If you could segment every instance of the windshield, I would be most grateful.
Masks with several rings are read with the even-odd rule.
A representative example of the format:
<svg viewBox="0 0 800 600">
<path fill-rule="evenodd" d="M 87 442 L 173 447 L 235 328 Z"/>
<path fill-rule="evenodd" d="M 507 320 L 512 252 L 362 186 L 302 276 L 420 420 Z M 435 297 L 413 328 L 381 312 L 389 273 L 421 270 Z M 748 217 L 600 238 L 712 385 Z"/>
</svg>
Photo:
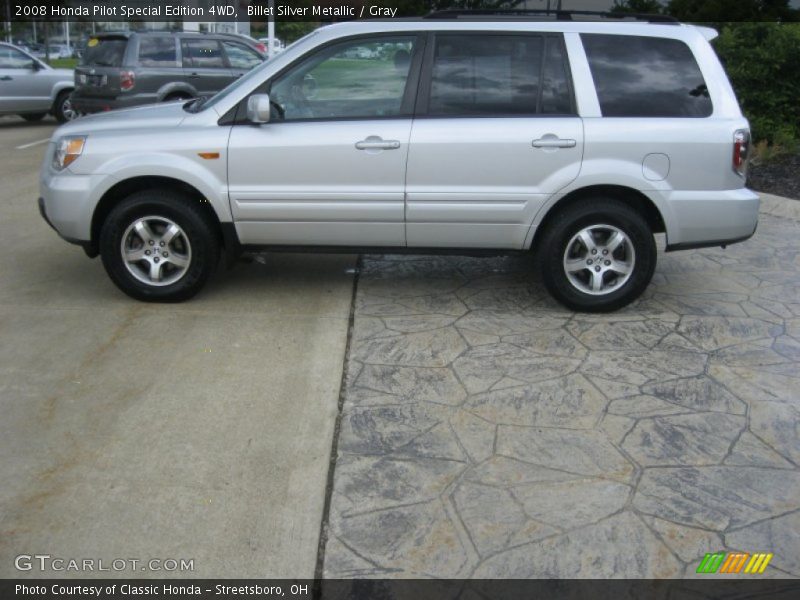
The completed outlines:
<svg viewBox="0 0 800 600">
<path fill-rule="evenodd" d="M 123 58 L 127 44 L 128 39 L 123 37 L 117 38 L 105 38 L 90 38 L 85 47 L 81 61 L 81 65 L 86 66 L 95 66 L 118 67 L 122 65 Z"/>
<path fill-rule="evenodd" d="M 278 55 L 274 55 L 261 65 L 254 68 L 247 73 L 213 96 L 204 101 L 200 106 L 196 106 L 194 110 L 204 110 L 217 104 L 239 89 L 247 86 L 251 82 L 260 78 L 262 72 L 266 66 L 272 63 Z M 289 51 L 296 46 L 309 39 L 317 33 L 313 31 L 297 40 L 288 46 L 285 51 Z"/>
</svg>

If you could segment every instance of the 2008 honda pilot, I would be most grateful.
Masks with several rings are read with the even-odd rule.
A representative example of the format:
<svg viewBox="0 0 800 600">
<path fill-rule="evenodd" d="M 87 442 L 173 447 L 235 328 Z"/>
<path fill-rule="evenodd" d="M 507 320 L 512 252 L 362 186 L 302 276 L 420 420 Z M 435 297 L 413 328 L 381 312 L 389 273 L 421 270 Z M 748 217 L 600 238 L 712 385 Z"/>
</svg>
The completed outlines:
<svg viewBox="0 0 800 600">
<path fill-rule="evenodd" d="M 565 306 L 586 311 L 610 311 L 633 301 L 648 285 L 656 264 L 655 232 L 666 234 L 667 250 L 729 244 L 749 238 L 756 228 L 759 200 L 745 185 L 750 129 L 709 41 L 716 32 L 690 25 L 623 20 L 501 19 L 490 22 L 450 14 L 417 21 L 361 21 L 323 27 L 209 99 L 128 110 L 78 120 L 55 131 L 41 170 L 41 212 L 63 238 L 81 244 L 90 256 L 100 255 L 115 285 L 132 297 L 150 301 L 184 301 L 200 290 L 224 253 L 230 257 L 245 249 L 315 248 L 319 250 L 401 252 L 538 252 L 545 286 Z"/>
</svg>

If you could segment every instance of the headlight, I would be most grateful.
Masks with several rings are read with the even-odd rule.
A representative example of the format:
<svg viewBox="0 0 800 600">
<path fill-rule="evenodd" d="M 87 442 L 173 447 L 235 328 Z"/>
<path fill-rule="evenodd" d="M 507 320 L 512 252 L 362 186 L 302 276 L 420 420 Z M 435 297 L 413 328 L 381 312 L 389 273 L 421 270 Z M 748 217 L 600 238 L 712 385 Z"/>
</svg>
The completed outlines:
<svg viewBox="0 0 800 600">
<path fill-rule="evenodd" d="M 86 136 L 70 136 L 59 139 L 57 143 L 52 165 L 55 170 L 62 170 L 75 161 L 82 153 L 86 140 Z"/>
</svg>

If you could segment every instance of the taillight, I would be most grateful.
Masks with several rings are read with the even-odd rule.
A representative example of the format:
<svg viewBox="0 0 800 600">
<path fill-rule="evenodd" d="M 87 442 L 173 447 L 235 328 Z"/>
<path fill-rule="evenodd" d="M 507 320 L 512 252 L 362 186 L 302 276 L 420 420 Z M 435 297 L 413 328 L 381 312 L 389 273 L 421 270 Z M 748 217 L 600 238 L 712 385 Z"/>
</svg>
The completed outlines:
<svg viewBox="0 0 800 600">
<path fill-rule="evenodd" d="M 133 89 L 135 82 L 135 73 L 132 71 L 124 71 L 120 71 L 120 89 L 124 91 Z"/>
<path fill-rule="evenodd" d="M 734 144 L 733 149 L 732 164 L 734 171 L 742 177 L 746 177 L 747 165 L 747 161 L 749 156 L 750 140 L 750 132 L 747 130 L 737 130 L 734 135 Z"/>
</svg>

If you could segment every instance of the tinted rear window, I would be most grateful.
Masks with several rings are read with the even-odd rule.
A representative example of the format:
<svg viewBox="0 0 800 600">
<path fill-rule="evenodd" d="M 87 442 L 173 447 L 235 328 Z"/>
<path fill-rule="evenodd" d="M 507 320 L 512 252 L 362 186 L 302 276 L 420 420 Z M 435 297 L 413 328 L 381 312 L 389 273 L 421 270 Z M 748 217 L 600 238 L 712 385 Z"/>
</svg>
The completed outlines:
<svg viewBox="0 0 800 600">
<path fill-rule="evenodd" d="M 141 36 L 139 43 L 139 65 L 147 67 L 178 67 L 177 61 L 176 40 L 174 37 L 159 37 Z"/>
<path fill-rule="evenodd" d="M 614 117 L 706 117 L 712 114 L 713 108 L 704 79 L 689 47 L 679 40 L 637 36 L 590 34 L 581 34 L 597 92 L 603 116 Z"/>
<path fill-rule="evenodd" d="M 443 116 L 506 116 L 543 114 L 567 114 L 572 112 L 572 98 L 569 85 L 567 64 L 562 40 L 554 36 L 526 35 L 482 35 L 438 34 L 437 38 L 431 83 L 429 114 Z"/>
<path fill-rule="evenodd" d="M 540 76 L 544 39 L 539 36 L 438 35 L 433 66 L 429 110 L 430 115 L 508 115 L 536 113 L 539 94 Z"/>
<path fill-rule="evenodd" d="M 81 60 L 81 65 L 94 66 L 100 66 L 117 67 L 121 66 L 128 40 L 125 38 L 89 38 Z"/>
</svg>

